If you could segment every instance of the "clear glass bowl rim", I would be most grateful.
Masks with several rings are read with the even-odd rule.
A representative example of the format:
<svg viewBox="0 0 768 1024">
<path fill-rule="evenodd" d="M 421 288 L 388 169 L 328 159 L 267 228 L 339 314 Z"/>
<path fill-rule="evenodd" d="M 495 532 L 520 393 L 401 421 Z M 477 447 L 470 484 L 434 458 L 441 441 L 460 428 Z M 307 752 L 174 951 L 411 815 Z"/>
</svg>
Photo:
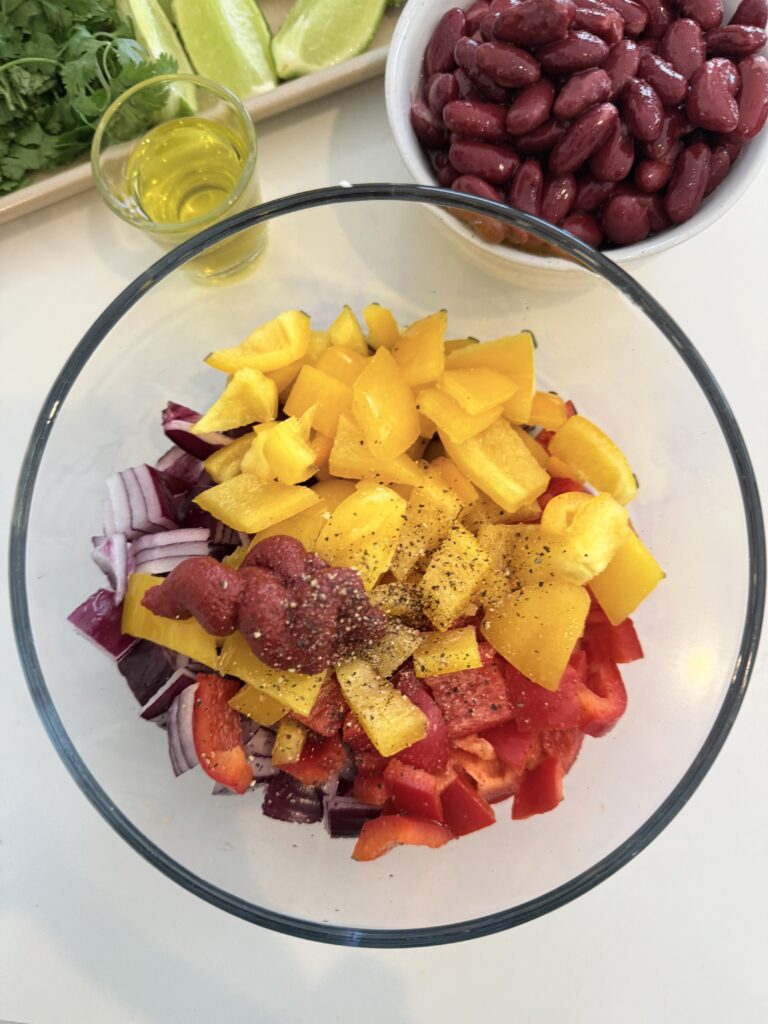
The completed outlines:
<svg viewBox="0 0 768 1024">
<path fill-rule="evenodd" d="M 757 484 L 746 445 L 729 404 L 700 354 L 680 328 L 652 296 L 608 257 L 548 223 L 496 202 L 429 186 L 373 183 L 320 188 L 267 202 L 222 221 L 164 255 L 122 291 L 91 326 L 66 361 L 43 404 L 26 451 L 15 498 L 10 535 L 9 570 L 12 617 L 19 656 L 35 707 L 57 752 L 80 789 L 114 830 L 150 863 L 189 892 L 242 919 L 291 936 L 340 945 L 380 948 L 401 948 L 444 944 L 492 934 L 524 923 L 560 907 L 589 891 L 641 852 L 674 819 L 701 782 L 720 751 L 741 706 L 757 654 L 765 603 L 766 581 L 765 532 Z M 741 491 L 748 545 L 749 579 L 746 614 L 739 649 L 726 695 L 713 727 L 686 773 L 656 811 L 628 839 L 591 868 L 548 893 L 510 909 L 463 922 L 412 929 L 354 929 L 307 921 L 261 908 L 203 880 L 171 858 L 144 836 L 110 799 L 82 761 L 57 712 L 38 662 L 31 630 L 26 584 L 26 545 L 29 516 L 38 468 L 62 403 L 91 355 L 123 315 L 151 288 L 204 249 L 244 229 L 281 216 L 331 204 L 367 201 L 396 201 L 445 206 L 493 216 L 563 249 L 583 267 L 597 273 L 617 288 L 655 324 L 684 361 L 709 402 L 730 451 Z"/>
</svg>

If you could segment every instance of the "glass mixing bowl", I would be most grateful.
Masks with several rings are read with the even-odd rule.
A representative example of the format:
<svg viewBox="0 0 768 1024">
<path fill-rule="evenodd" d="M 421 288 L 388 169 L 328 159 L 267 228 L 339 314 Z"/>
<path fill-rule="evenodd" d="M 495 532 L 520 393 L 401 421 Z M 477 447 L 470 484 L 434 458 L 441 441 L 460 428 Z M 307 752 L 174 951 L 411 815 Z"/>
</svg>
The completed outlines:
<svg viewBox="0 0 768 1024">
<path fill-rule="evenodd" d="M 79 786 L 115 830 L 151 863 L 191 892 L 244 919 L 297 936 L 335 943 L 393 947 L 458 941 L 519 925 L 588 891 L 641 851 L 683 806 L 714 761 L 742 701 L 758 643 L 765 591 L 765 542 L 756 484 L 741 434 L 718 386 L 692 344 L 651 296 L 605 257 L 541 221 L 496 204 L 420 186 L 364 185 L 324 189 L 274 201 L 238 215 L 164 256 L 113 301 L 70 355 L 42 410 L 24 463 L 12 528 L 11 589 L 17 642 L 33 698 L 56 749 Z M 284 309 L 302 308 L 326 326 L 346 302 L 358 311 L 371 300 L 390 306 L 401 324 L 447 307 L 451 335 L 488 338 L 530 327 L 538 340 L 538 370 L 542 383 L 570 397 L 627 451 L 641 485 L 631 509 L 633 520 L 668 576 L 635 617 L 647 657 L 625 668 L 630 707 L 612 734 L 586 743 L 566 783 L 566 800 L 552 813 L 513 823 L 507 804 L 497 805 L 499 823 L 436 851 L 403 847 L 372 864 L 351 861 L 352 840 L 330 839 L 321 826 L 289 825 L 261 816 L 259 790 L 240 798 L 213 798 L 211 780 L 199 770 L 174 779 L 162 730 L 139 719 L 135 702 L 113 662 L 74 631 L 65 616 L 102 582 L 89 557 L 91 535 L 100 532 L 104 480 L 117 469 L 156 459 L 167 447 L 158 419 L 169 398 L 197 409 L 213 401 L 222 379 L 201 362 L 210 350 L 238 343 L 251 329 Z M 563 248 L 580 267 L 571 285 L 544 275 L 537 283 L 491 276 L 449 247 L 419 207 L 446 203 L 473 213 L 490 212 Z M 179 269 L 186 261 L 236 231 L 270 220 L 271 245 L 258 271 L 224 289 L 199 289 Z"/>
</svg>

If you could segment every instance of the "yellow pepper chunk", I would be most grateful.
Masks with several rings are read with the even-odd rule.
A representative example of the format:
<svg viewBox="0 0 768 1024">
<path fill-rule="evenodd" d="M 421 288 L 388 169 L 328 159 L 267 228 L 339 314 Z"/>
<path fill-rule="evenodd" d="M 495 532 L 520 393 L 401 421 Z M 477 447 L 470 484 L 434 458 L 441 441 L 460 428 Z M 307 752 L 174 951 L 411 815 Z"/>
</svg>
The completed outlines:
<svg viewBox="0 0 768 1024">
<path fill-rule="evenodd" d="M 314 454 L 316 469 L 316 474 L 319 479 L 327 479 L 330 475 L 328 464 L 334 441 L 333 437 L 328 437 L 316 431 L 310 441 L 310 445 Z"/>
<path fill-rule="evenodd" d="M 463 410 L 471 415 L 486 413 L 508 401 L 518 391 L 518 386 L 512 379 L 497 371 L 486 367 L 475 367 L 462 369 L 446 370 L 438 381 L 436 386 L 455 400 Z"/>
<path fill-rule="evenodd" d="M 473 535 L 461 525 L 454 525 L 448 537 L 432 556 L 422 578 L 420 586 L 424 612 L 438 630 L 447 630 L 463 612 L 490 567 L 490 560 Z"/>
<path fill-rule="evenodd" d="M 475 627 L 471 625 L 447 631 L 427 634 L 413 656 L 414 670 L 417 677 L 433 676 L 482 667 L 482 662 Z"/>
<path fill-rule="evenodd" d="M 455 494 L 448 488 L 436 486 L 427 479 L 424 486 L 414 487 L 411 493 L 397 548 L 390 569 L 397 580 L 404 581 L 420 560 L 448 536 L 454 523 L 461 511 L 462 506 Z"/>
<path fill-rule="evenodd" d="M 590 581 L 590 589 L 611 623 L 616 626 L 625 620 L 655 588 L 665 575 L 659 564 L 634 531 L 630 530 L 604 571 Z"/>
<path fill-rule="evenodd" d="M 338 479 L 332 479 L 325 481 L 321 481 L 314 485 L 312 489 L 325 504 L 327 509 L 331 512 L 335 511 L 339 504 L 355 492 L 355 487 L 354 483 L 348 480 Z"/>
<path fill-rule="evenodd" d="M 420 413 L 428 418 L 440 431 L 458 444 L 466 441 L 480 433 L 496 421 L 502 415 L 502 406 L 498 406 L 483 413 L 469 414 L 450 396 L 436 388 L 429 388 L 417 392 L 417 407 Z"/>
<path fill-rule="evenodd" d="M 359 480 L 370 477 L 382 483 L 395 483 L 416 486 L 423 481 L 423 472 L 417 463 L 404 454 L 390 460 L 379 459 L 368 450 L 362 432 L 352 418 L 342 415 L 339 419 L 338 428 L 329 460 L 329 468 L 332 475 L 336 477 Z"/>
<path fill-rule="evenodd" d="M 517 392 L 505 403 L 504 412 L 509 419 L 519 423 L 528 423 L 535 389 L 534 358 L 534 338 L 528 330 L 515 335 L 507 336 L 453 352 L 446 358 L 446 368 L 451 370 L 472 367 L 486 367 L 497 371 L 512 379 L 518 386 Z"/>
<path fill-rule="evenodd" d="M 584 476 L 597 490 L 609 492 L 620 504 L 626 504 L 637 494 L 637 483 L 626 457 L 614 442 L 598 427 L 583 416 L 576 415 L 569 418 L 556 432 L 549 445 L 550 454 L 563 460 Z"/>
<path fill-rule="evenodd" d="M 261 371 L 246 367 L 236 371 L 227 384 L 223 393 L 191 429 L 193 434 L 203 434 L 215 431 L 222 431 L 248 425 L 256 421 L 274 420 L 277 414 L 278 394 L 276 384 Z"/>
<path fill-rule="evenodd" d="M 388 487 L 376 485 L 356 491 L 337 506 L 316 541 L 316 553 L 333 566 L 344 566 L 356 569 L 362 578 L 366 589 L 370 590 L 389 568 L 395 552 L 406 506 L 405 500 Z"/>
<path fill-rule="evenodd" d="M 584 588 L 565 582 L 552 582 L 539 586 L 526 586 L 510 595 L 497 607 L 486 611 L 481 628 L 484 635 L 497 652 L 525 676 L 550 691 L 557 690 L 576 642 L 582 635 L 590 603 L 589 596 Z"/>
<path fill-rule="evenodd" d="M 520 426 L 512 424 L 512 428 L 516 435 L 521 439 L 528 450 L 540 466 L 546 468 L 549 458 L 547 451 L 534 437 Z"/>
<path fill-rule="evenodd" d="M 406 661 L 410 658 L 422 642 L 423 634 L 418 630 L 394 620 L 389 625 L 385 634 L 380 641 L 371 647 L 366 648 L 365 659 L 382 678 L 388 678 Z"/>
<path fill-rule="evenodd" d="M 300 358 L 284 367 L 267 373 L 267 376 L 274 381 L 277 387 L 280 398 L 285 397 L 305 362 L 304 358 Z"/>
<path fill-rule="evenodd" d="M 276 733 L 272 753 L 272 763 L 276 766 L 294 763 L 300 759 L 308 734 L 308 728 L 289 716 L 283 718 L 280 722 Z"/>
<path fill-rule="evenodd" d="M 372 303 L 363 310 L 363 315 L 368 331 L 368 342 L 371 348 L 377 350 L 382 347 L 391 350 L 400 339 L 400 331 L 394 316 L 390 310 L 376 303 Z"/>
<path fill-rule="evenodd" d="M 393 350 L 393 355 L 410 387 L 416 387 L 437 381 L 443 373 L 445 362 L 444 340 L 447 323 L 447 313 L 442 310 L 410 325 L 403 333 Z"/>
<path fill-rule="evenodd" d="M 329 328 L 330 342 L 332 346 L 342 346 L 355 351 L 364 356 L 370 355 L 362 329 L 359 322 L 349 306 L 345 305 L 337 318 Z"/>
<path fill-rule="evenodd" d="M 343 413 L 349 413 L 352 408 L 352 391 L 349 385 L 312 366 L 305 365 L 301 370 L 292 388 L 284 407 L 287 414 L 293 416 L 302 416 L 309 408 L 314 408 L 311 426 L 330 437 L 335 437 L 338 426 L 339 416 Z"/>
<path fill-rule="evenodd" d="M 220 483 L 233 478 L 241 472 L 241 465 L 244 457 L 250 448 L 253 440 L 253 434 L 249 433 L 215 451 L 204 461 L 204 469 L 215 483 Z"/>
<path fill-rule="evenodd" d="M 244 367 L 250 367 L 266 373 L 280 369 L 303 358 L 307 353 L 310 343 L 310 320 L 306 314 L 298 311 L 289 311 L 282 314 L 253 332 L 238 346 L 213 352 L 205 360 L 211 366 L 226 373 L 233 373 Z"/>
<path fill-rule="evenodd" d="M 231 528 L 240 532 L 255 533 L 299 513 L 319 500 L 317 495 L 310 488 L 262 481 L 250 474 L 244 473 L 202 492 L 194 499 L 195 503 Z"/>
<path fill-rule="evenodd" d="M 258 690 L 253 686 L 246 684 L 228 702 L 233 709 L 255 721 L 262 726 L 269 727 L 284 718 L 287 713 L 286 707 L 266 694 Z"/>
<path fill-rule="evenodd" d="M 404 453 L 419 436 L 420 424 L 412 391 L 405 382 L 397 364 L 388 349 L 380 348 L 357 378 L 352 389 L 352 409 L 370 451 L 379 459 L 390 460 Z"/>
<path fill-rule="evenodd" d="M 537 522 L 540 518 L 541 510 L 537 501 L 520 506 L 515 512 L 510 513 L 501 508 L 489 498 L 483 495 L 475 502 L 465 510 L 462 520 L 463 525 L 472 532 L 477 534 L 484 524 L 504 524 Z"/>
<path fill-rule="evenodd" d="M 470 337 L 466 338 L 445 340 L 444 346 L 446 358 L 452 353 L 459 350 L 475 344 L 479 344 L 479 339 Z"/>
<path fill-rule="evenodd" d="M 443 482 L 455 492 L 464 507 L 468 506 L 478 499 L 478 491 L 469 480 L 447 456 L 440 456 L 432 460 L 428 469 L 428 473 L 436 473 Z"/>
<path fill-rule="evenodd" d="M 300 418 L 292 416 L 277 423 L 274 428 L 265 434 L 264 453 L 271 469 L 272 478 L 283 484 L 298 484 L 313 476 L 316 470 L 315 452 L 309 441 L 310 426 L 315 409 L 310 409 Z"/>
<path fill-rule="evenodd" d="M 627 536 L 630 529 L 626 509 L 606 492 L 595 496 L 572 491 L 558 496 L 548 502 L 541 519 L 541 533 L 544 540 L 553 540 L 562 546 L 563 552 L 554 557 L 555 572 L 573 582 L 581 585 L 605 569 Z"/>
<path fill-rule="evenodd" d="M 462 443 L 455 443 L 441 431 L 441 439 L 448 455 L 476 486 L 507 512 L 513 512 L 533 501 L 547 489 L 550 479 L 509 423 L 504 420 L 498 420 L 483 432 Z"/>
<path fill-rule="evenodd" d="M 343 695 L 372 744 L 382 756 L 392 756 L 426 736 L 428 724 L 425 714 L 418 708 L 390 682 L 380 677 L 371 666 L 361 659 L 354 659 L 336 667 L 336 673 Z"/>
<path fill-rule="evenodd" d="M 308 350 L 304 361 L 312 365 L 316 365 L 317 361 L 328 351 L 331 345 L 331 336 L 329 331 L 312 330 L 310 334 L 310 341 Z"/>
<path fill-rule="evenodd" d="M 261 541 L 269 537 L 283 535 L 298 539 L 307 551 L 314 551 L 318 535 L 328 522 L 331 512 L 347 497 L 356 490 L 350 481 L 331 480 L 319 482 L 311 489 L 320 499 L 308 509 L 263 530 L 254 535 L 249 545 L 242 549 L 242 555 L 233 567 L 238 568 L 249 551 Z"/>
<path fill-rule="evenodd" d="M 368 363 L 369 358 L 362 355 L 357 351 L 340 346 L 333 346 L 323 353 L 315 363 L 317 369 L 351 387 L 359 375 Z"/>
<path fill-rule="evenodd" d="M 216 640 L 203 629 L 196 619 L 175 620 L 154 614 L 140 603 L 147 591 L 163 583 L 163 578 L 139 573 L 129 575 L 122 616 L 122 633 L 150 641 L 187 656 L 197 662 L 215 669 L 217 662 Z"/>
<path fill-rule="evenodd" d="M 555 456 L 550 455 L 547 460 L 544 467 L 551 477 L 556 478 L 567 478 L 583 484 L 585 477 L 561 459 Z"/>
<path fill-rule="evenodd" d="M 557 393 L 536 391 L 533 398 L 530 415 L 530 423 L 548 430 L 556 430 L 563 425 L 568 417 L 564 400 Z"/>
<path fill-rule="evenodd" d="M 276 669 L 266 665 L 254 654 L 242 634 L 235 632 L 225 639 L 219 657 L 219 672 L 224 675 L 230 675 L 242 680 L 279 703 L 289 710 L 302 715 L 309 715 L 321 688 L 327 677 L 327 672 L 311 675 Z"/>
</svg>

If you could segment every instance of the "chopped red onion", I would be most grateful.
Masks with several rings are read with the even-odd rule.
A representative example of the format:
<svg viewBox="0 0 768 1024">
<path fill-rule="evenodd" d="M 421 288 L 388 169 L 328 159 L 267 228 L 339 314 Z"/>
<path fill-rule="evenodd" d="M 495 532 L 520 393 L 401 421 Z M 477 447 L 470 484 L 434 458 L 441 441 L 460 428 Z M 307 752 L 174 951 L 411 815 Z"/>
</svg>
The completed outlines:
<svg viewBox="0 0 768 1024">
<path fill-rule="evenodd" d="M 255 782 L 264 782 L 276 776 L 279 771 L 274 765 L 270 756 L 256 755 L 252 755 L 248 757 L 248 762 L 253 772 Z"/>
<path fill-rule="evenodd" d="M 157 530 L 169 530 L 177 527 L 176 510 L 171 495 L 157 470 L 146 463 L 125 471 L 132 473 L 136 476 L 146 504 L 147 525 L 141 528 L 149 532 L 153 532 Z"/>
<path fill-rule="evenodd" d="M 118 665 L 119 670 L 127 682 L 138 703 L 143 707 L 154 697 L 179 668 L 186 668 L 192 672 L 188 665 L 180 663 L 176 653 L 151 641 L 141 640 L 122 658 Z"/>
<path fill-rule="evenodd" d="M 152 528 L 148 515 L 147 502 L 136 474 L 130 468 L 119 474 L 128 496 L 131 519 L 129 535 L 129 539 L 139 536 L 144 531 Z"/>
<path fill-rule="evenodd" d="M 198 545 L 207 546 L 210 534 L 210 529 L 203 527 L 193 527 L 168 530 L 163 532 L 144 535 L 133 542 L 131 546 L 131 551 L 138 563 L 141 559 L 143 553 L 162 553 L 162 548 L 171 547 Z"/>
<path fill-rule="evenodd" d="M 191 455 L 198 459 L 204 460 L 215 451 L 224 446 L 232 443 L 232 439 L 224 434 L 216 432 L 201 435 L 191 434 L 191 427 L 201 418 L 200 414 L 184 406 L 169 402 L 162 414 L 162 426 L 167 437 L 176 445 Z"/>
<path fill-rule="evenodd" d="M 128 576 L 134 569 L 134 561 L 124 534 L 115 534 L 108 537 L 102 538 L 92 551 L 92 557 L 97 566 L 105 573 L 114 591 L 114 604 L 121 604 L 124 599 Z"/>
<path fill-rule="evenodd" d="M 244 743 L 245 754 L 249 756 L 271 757 L 272 751 L 274 745 L 275 735 L 272 731 L 264 727 L 259 726 L 256 730 Z"/>
<path fill-rule="evenodd" d="M 175 445 L 156 462 L 156 467 L 174 497 L 184 494 L 197 484 L 204 471 L 203 462 L 179 447 Z"/>
<path fill-rule="evenodd" d="M 196 682 L 195 675 L 183 668 L 175 671 L 152 697 L 145 703 L 140 712 L 140 716 L 144 719 L 153 721 L 160 725 L 164 725 L 171 705 L 177 696 L 185 689 Z"/>
<path fill-rule="evenodd" d="M 122 606 L 115 604 L 113 591 L 101 589 L 91 595 L 68 616 L 68 620 L 74 625 L 76 629 L 116 659 L 124 659 L 138 642 L 135 638 L 122 633 Z"/>
<path fill-rule="evenodd" d="M 325 817 L 326 827 L 332 837 L 355 837 L 359 835 L 365 822 L 379 816 L 382 808 L 372 805 L 363 803 L 350 796 L 332 796 L 325 799 Z"/>
<path fill-rule="evenodd" d="M 175 698 L 168 709 L 167 725 L 169 753 L 174 773 L 178 776 L 199 764 L 199 760 L 194 743 L 192 722 L 194 706 L 194 699 L 197 688 L 196 682 L 186 687 Z"/>
<path fill-rule="evenodd" d="M 105 522 L 105 532 L 108 536 L 115 534 L 127 534 L 132 532 L 131 509 L 127 490 L 124 482 L 122 473 L 116 473 L 109 477 L 106 482 L 111 518 L 109 522 Z"/>
<path fill-rule="evenodd" d="M 284 772 L 279 772 L 268 781 L 262 809 L 265 815 L 277 820 L 296 823 L 313 823 L 321 821 L 323 817 L 323 804 L 321 795 L 318 789 L 304 785 L 296 779 Z"/>
</svg>

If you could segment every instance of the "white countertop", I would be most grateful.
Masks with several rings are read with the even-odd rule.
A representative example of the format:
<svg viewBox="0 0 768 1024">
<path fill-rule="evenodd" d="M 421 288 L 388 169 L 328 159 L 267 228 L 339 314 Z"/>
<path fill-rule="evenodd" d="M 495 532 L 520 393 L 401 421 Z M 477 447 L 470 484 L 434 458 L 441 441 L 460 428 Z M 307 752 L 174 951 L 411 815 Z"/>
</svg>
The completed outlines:
<svg viewBox="0 0 768 1024">
<path fill-rule="evenodd" d="M 4 584 L 0 591 L 0 631 L 6 652 L 0 701 L 0 1018 L 25 1024 L 224 1021 L 407 1024 L 449 1021 L 656 1024 L 681 1021 L 747 1023 L 768 1021 L 767 957 L 768 839 L 765 780 L 768 769 L 768 658 L 763 647 L 740 716 L 715 765 L 688 805 L 646 851 L 611 879 L 572 904 L 513 931 L 459 945 L 397 951 L 349 950 L 291 939 L 234 919 L 186 893 L 147 864 L 110 829 L 81 794 L 54 753 L 33 708 L 16 656 Z M 157 255 L 148 240 L 119 222 L 92 192 L 11 224 L 0 231 L 0 405 L 4 454 L 0 464 L 0 508 L 6 524 L 23 451 L 41 403 L 66 356 L 107 302 Z M 636 270 L 636 275 L 693 339 L 729 398 L 747 440 L 764 496 L 768 493 L 766 280 L 765 233 L 768 223 L 768 167 L 729 215 L 698 238 Z M 261 129 L 261 173 L 266 198 L 341 181 L 408 180 L 388 133 L 380 79 L 264 124 Z"/>
</svg>

